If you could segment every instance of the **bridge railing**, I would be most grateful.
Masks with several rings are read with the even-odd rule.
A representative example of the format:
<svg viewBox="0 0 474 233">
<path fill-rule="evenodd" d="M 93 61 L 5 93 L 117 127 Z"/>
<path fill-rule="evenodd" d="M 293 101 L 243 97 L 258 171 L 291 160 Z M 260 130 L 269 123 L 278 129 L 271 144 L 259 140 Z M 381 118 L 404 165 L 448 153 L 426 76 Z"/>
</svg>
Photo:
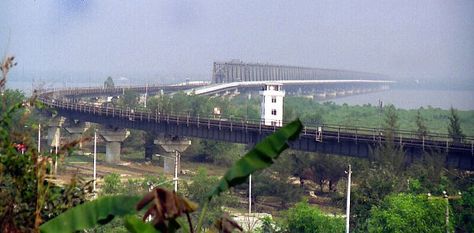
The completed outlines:
<svg viewBox="0 0 474 233">
<path fill-rule="evenodd" d="M 271 132 L 275 131 L 280 127 L 265 125 L 261 119 L 252 119 L 235 117 L 231 116 L 225 117 L 213 115 L 202 116 L 198 115 L 194 116 L 189 113 L 167 113 L 155 111 L 149 111 L 126 109 L 110 106 L 103 106 L 98 104 L 70 102 L 61 100 L 48 98 L 44 96 L 40 96 L 40 100 L 46 105 L 53 108 L 61 108 L 101 116 L 116 117 L 131 121 L 166 122 L 170 124 L 184 124 L 202 127 L 236 130 L 248 130 L 262 132 Z M 384 142 L 391 139 L 395 144 L 404 145 L 416 145 L 421 147 L 447 149 L 457 149 L 470 150 L 474 155 L 473 137 L 465 137 L 463 141 L 455 142 L 446 134 L 432 133 L 424 135 L 419 135 L 416 131 L 398 130 L 387 130 L 376 128 L 355 127 L 339 125 L 317 124 L 314 125 L 306 124 L 301 135 L 319 140 L 331 139 L 339 141 L 349 140 L 359 142 Z M 385 135 L 390 132 L 393 135 Z"/>
</svg>

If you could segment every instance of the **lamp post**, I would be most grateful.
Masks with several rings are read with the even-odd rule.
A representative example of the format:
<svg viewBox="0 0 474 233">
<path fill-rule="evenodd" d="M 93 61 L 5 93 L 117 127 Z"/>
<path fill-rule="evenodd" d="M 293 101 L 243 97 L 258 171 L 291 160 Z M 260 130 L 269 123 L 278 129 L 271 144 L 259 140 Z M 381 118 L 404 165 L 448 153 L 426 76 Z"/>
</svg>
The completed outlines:
<svg viewBox="0 0 474 233">
<path fill-rule="evenodd" d="M 148 89 L 148 84 L 147 82 L 145 88 L 144 103 L 144 108 L 147 108 L 147 103 Z"/>
<path fill-rule="evenodd" d="M 180 155 L 178 151 L 176 149 L 175 151 L 175 156 L 174 158 L 169 156 L 165 156 L 158 154 L 157 154 L 154 156 L 161 157 L 170 159 L 174 159 L 174 175 L 173 179 L 174 183 L 174 191 L 177 192 L 178 188 L 178 166 L 180 158 Z"/>
<path fill-rule="evenodd" d="M 445 217 L 446 229 L 446 233 L 449 233 L 449 200 L 448 195 L 446 191 L 443 191 L 443 198 L 445 198 L 446 202 L 446 212 Z"/>
<path fill-rule="evenodd" d="M 41 124 L 39 124 L 38 127 L 38 146 L 37 151 L 38 149 L 38 154 L 40 153 L 41 149 Z"/>
<path fill-rule="evenodd" d="M 94 150 L 93 167 L 93 190 L 95 196 L 96 194 L 96 169 L 97 151 L 97 129 L 95 129 L 94 136 Z"/>
<path fill-rule="evenodd" d="M 349 163 L 348 170 L 347 172 L 346 170 L 346 174 L 348 174 L 347 188 L 347 192 L 346 209 L 346 233 L 349 233 L 350 227 L 349 223 L 350 217 L 350 202 L 351 184 L 351 177 L 352 169 L 351 171 L 351 166 Z"/>
</svg>

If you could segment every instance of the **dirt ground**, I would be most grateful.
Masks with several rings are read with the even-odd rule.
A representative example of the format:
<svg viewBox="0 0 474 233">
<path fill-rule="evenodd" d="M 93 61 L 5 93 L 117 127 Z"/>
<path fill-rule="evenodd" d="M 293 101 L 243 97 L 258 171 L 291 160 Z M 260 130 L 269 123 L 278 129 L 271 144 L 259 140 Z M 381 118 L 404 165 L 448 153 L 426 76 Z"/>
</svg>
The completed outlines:
<svg viewBox="0 0 474 233">
<path fill-rule="evenodd" d="M 163 167 L 163 161 L 155 160 L 150 162 L 140 158 L 128 158 L 124 156 L 121 162 L 117 164 L 111 164 L 107 163 L 101 159 L 98 160 L 97 167 L 98 185 L 105 176 L 113 173 L 120 174 L 123 180 L 129 179 L 142 178 L 147 175 L 156 176 L 166 176 L 171 180 L 173 176 L 172 172 L 165 175 Z M 62 161 L 59 166 L 61 167 L 58 171 L 58 175 L 55 180 L 56 183 L 67 183 L 75 176 L 79 177 L 86 181 L 92 180 L 93 176 L 93 161 L 91 156 L 85 155 L 68 158 Z M 181 169 L 189 174 L 179 174 L 181 179 L 187 180 L 197 171 L 198 167 L 203 167 L 207 168 L 209 175 L 222 176 L 227 168 L 209 164 L 198 164 L 185 161 L 181 162 Z M 322 195 L 315 195 L 314 191 L 307 194 L 307 199 L 311 204 L 315 204 L 329 213 L 340 214 L 341 210 L 332 206 L 329 198 Z M 274 204 L 277 203 L 271 198 L 263 197 L 258 198 L 254 205 L 256 210 L 269 213 L 274 213 L 282 207 Z M 247 201 L 247 194 L 234 196 L 245 206 Z"/>
</svg>

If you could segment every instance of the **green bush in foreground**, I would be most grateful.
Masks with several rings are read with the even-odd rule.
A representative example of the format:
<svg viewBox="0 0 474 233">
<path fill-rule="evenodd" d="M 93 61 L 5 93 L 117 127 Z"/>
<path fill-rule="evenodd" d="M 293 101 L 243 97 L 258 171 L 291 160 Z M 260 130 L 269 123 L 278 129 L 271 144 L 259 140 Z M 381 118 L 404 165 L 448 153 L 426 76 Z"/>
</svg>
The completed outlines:
<svg viewBox="0 0 474 233">
<path fill-rule="evenodd" d="M 293 233 L 302 233 L 300 232 L 308 233 L 331 232 L 344 232 L 345 226 L 344 222 L 344 218 L 329 216 L 323 213 L 322 211 L 315 207 L 310 206 L 307 202 L 299 202 L 293 208 L 289 209 L 287 213 L 287 217 L 286 221 L 288 232 Z"/>
<path fill-rule="evenodd" d="M 429 197 L 425 195 L 397 194 L 388 196 L 379 207 L 375 207 L 371 209 L 368 221 L 368 232 L 375 232 L 430 232 L 434 233 L 439 232 L 446 232 L 446 207 L 447 203 L 446 200 L 440 197 Z M 449 225 L 449 233 L 453 230 L 452 220 Z"/>
</svg>

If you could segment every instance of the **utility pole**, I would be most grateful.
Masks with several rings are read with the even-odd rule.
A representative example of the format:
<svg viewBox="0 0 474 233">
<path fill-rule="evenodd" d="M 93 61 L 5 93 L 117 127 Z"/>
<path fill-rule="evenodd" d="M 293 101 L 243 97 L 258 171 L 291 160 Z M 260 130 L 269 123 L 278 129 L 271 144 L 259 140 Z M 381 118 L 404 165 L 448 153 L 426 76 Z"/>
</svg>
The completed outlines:
<svg viewBox="0 0 474 233">
<path fill-rule="evenodd" d="M 446 229 L 446 233 L 447 233 L 451 232 L 449 230 L 449 199 L 448 195 L 446 191 L 443 191 L 443 196 L 446 200 L 446 212 L 445 217 Z"/>
<path fill-rule="evenodd" d="M 252 176 L 250 173 L 249 178 L 249 188 L 248 205 L 248 230 L 250 231 L 252 227 L 251 218 L 251 213 L 252 199 L 251 201 L 252 193 Z"/>
<path fill-rule="evenodd" d="M 249 178 L 249 203 L 248 212 L 250 218 L 252 203 L 252 199 L 251 201 L 252 193 L 252 176 L 250 173 Z"/>
<path fill-rule="evenodd" d="M 96 128 L 94 135 L 94 151 L 93 168 L 93 190 L 95 196 L 96 194 L 96 166 L 97 150 L 97 130 Z"/>
<path fill-rule="evenodd" d="M 60 137 L 58 137 L 55 141 L 55 154 L 54 169 L 54 174 L 57 175 L 57 171 L 58 155 L 58 150 Z"/>
<path fill-rule="evenodd" d="M 351 166 L 349 163 L 348 170 L 347 172 L 346 170 L 346 174 L 348 174 L 347 189 L 347 195 L 346 212 L 346 233 L 349 233 L 350 228 L 349 224 L 350 216 L 350 202 L 351 184 L 351 177 L 352 169 L 351 171 Z"/>
<path fill-rule="evenodd" d="M 174 190 L 177 194 L 178 186 L 178 167 L 179 153 L 176 149 L 175 152 L 175 161 L 174 176 L 173 181 L 174 179 Z"/>
<path fill-rule="evenodd" d="M 148 84 L 147 82 L 145 88 L 144 103 L 144 108 L 147 108 L 147 102 L 148 88 Z"/>
<path fill-rule="evenodd" d="M 41 124 L 39 124 L 38 127 L 38 146 L 37 151 L 38 149 L 38 154 L 40 154 L 41 148 Z"/>
</svg>

